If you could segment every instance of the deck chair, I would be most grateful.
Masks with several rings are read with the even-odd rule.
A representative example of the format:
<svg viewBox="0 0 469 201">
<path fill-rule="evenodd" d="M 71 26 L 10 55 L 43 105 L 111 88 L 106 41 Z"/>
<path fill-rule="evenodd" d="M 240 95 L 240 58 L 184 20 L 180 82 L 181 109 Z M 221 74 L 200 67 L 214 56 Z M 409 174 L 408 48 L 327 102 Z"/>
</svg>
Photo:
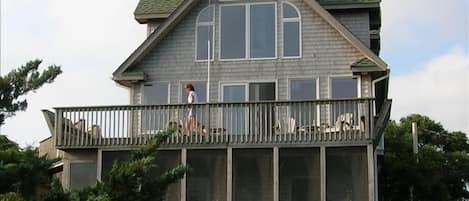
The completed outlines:
<svg viewBox="0 0 469 201">
<path fill-rule="evenodd" d="M 352 129 L 354 124 L 354 117 L 353 113 L 344 113 L 346 114 L 342 114 L 337 117 L 337 120 L 335 125 L 337 130 L 342 131 L 346 129 Z"/>
</svg>

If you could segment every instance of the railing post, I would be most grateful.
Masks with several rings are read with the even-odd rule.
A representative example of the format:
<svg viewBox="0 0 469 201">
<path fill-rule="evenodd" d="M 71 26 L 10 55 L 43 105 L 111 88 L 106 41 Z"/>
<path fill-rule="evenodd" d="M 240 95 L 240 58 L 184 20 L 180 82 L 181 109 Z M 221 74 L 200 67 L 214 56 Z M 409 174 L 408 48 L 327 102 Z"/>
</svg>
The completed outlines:
<svg viewBox="0 0 469 201">
<path fill-rule="evenodd" d="M 63 111 L 60 109 L 56 109 L 55 122 L 55 134 L 54 139 L 55 137 L 54 143 L 55 141 L 55 146 L 62 146 L 63 128 L 62 130 Z"/>
</svg>

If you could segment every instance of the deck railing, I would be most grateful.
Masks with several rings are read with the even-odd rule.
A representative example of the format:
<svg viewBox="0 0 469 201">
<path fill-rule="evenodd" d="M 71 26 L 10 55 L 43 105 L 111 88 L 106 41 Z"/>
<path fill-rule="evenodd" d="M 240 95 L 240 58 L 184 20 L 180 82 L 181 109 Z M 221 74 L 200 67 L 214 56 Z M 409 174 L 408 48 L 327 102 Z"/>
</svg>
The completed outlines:
<svg viewBox="0 0 469 201">
<path fill-rule="evenodd" d="M 184 104 L 158 105 L 95 106 L 91 107 L 66 107 L 56 108 L 55 142 L 58 148 L 118 147 L 140 145 L 144 144 L 157 133 L 170 127 L 177 131 L 164 144 L 168 146 L 245 144 L 292 143 L 339 142 L 361 141 L 372 139 L 371 133 L 373 125 L 373 112 L 374 98 L 357 98 L 355 99 L 313 100 L 303 101 L 272 101 L 250 102 L 214 103 L 188 105 Z M 191 111 L 194 115 L 192 118 L 187 114 Z"/>
</svg>

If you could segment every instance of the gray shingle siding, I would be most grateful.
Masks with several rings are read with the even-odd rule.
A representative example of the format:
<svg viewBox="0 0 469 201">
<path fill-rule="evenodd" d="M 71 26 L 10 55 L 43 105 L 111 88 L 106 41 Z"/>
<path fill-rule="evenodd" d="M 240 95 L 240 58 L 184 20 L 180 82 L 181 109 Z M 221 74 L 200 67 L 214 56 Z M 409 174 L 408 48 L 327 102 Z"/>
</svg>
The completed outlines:
<svg viewBox="0 0 469 201">
<path fill-rule="evenodd" d="M 366 10 L 361 12 L 347 13 L 334 13 L 333 16 L 340 22 L 351 32 L 358 38 L 368 47 L 370 47 L 370 29 L 369 14 Z"/>
<path fill-rule="evenodd" d="M 277 25 L 278 33 L 277 39 L 278 43 L 278 59 L 242 61 L 213 61 L 211 71 L 211 101 L 219 101 L 219 88 L 220 82 L 259 81 L 278 81 L 278 100 L 287 100 L 288 78 L 319 78 L 320 88 L 320 98 L 328 98 L 328 91 L 329 76 L 351 76 L 350 64 L 364 56 L 351 45 L 334 29 L 301 0 L 292 0 L 291 2 L 299 8 L 302 16 L 302 46 L 303 54 L 301 59 L 281 59 L 282 49 L 282 31 L 281 16 L 278 15 Z M 171 85 L 170 102 L 175 103 L 179 102 L 180 81 L 207 80 L 207 62 L 195 62 L 195 22 L 198 12 L 207 5 L 207 1 L 203 1 L 200 5 L 196 6 L 143 60 L 139 62 L 134 70 L 142 70 L 147 76 L 146 82 L 161 81 L 169 81 Z M 362 92 L 362 96 L 369 96 L 368 89 L 370 84 L 369 79 L 362 79 Z M 136 103 L 140 102 L 141 97 L 140 87 L 142 83 L 137 83 L 135 89 L 133 99 Z M 218 57 L 218 48 L 215 48 L 216 60 Z M 277 5 L 278 12 L 281 8 L 280 1 Z M 216 39 L 215 46 L 220 45 Z M 218 32 L 218 21 L 215 30 Z M 356 17 L 361 19 L 362 15 Z"/>
</svg>

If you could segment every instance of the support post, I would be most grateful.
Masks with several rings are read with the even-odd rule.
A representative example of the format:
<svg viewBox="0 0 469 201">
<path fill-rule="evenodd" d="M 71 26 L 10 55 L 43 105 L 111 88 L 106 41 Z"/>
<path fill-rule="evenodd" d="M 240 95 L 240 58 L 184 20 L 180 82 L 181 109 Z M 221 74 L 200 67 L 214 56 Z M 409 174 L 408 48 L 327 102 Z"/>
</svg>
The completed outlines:
<svg viewBox="0 0 469 201">
<path fill-rule="evenodd" d="M 227 185 L 226 184 L 227 190 L 227 201 L 232 201 L 232 147 L 228 147 L 227 150 Z"/>
<path fill-rule="evenodd" d="M 273 185 L 274 201 L 279 201 L 279 149 L 276 145 L 273 149 Z"/>
<path fill-rule="evenodd" d="M 321 146 L 320 149 L 320 188 L 321 191 L 320 192 L 321 201 L 326 201 L 326 148 L 325 146 Z"/>
<path fill-rule="evenodd" d="M 374 201 L 375 195 L 375 188 L 374 181 L 375 183 L 374 175 L 375 177 L 374 170 L 374 166 L 375 168 L 374 161 L 374 149 L 373 144 L 368 144 L 367 147 L 368 168 L 368 195 L 369 201 Z"/>
<path fill-rule="evenodd" d="M 418 152 L 418 127 L 416 122 L 412 122 L 412 134 L 413 144 L 413 148 L 414 154 L 417 154 Z"/>
<path fill-rule="evenodd" d="M 101 181 L 102 177 L 102 149 L 98 149 L 97 154 L 97 180 L 100 181 Z"/>
<path fill-rule="evenodd" d="M 183 175 L 185 176 L 181 179 L 181 201 L 186 201 L 186 179 L 187 175 Z M 181 151 L 181 164 L 185 166 L 186 164 L 187 166 L 187 149 L 185 148 L 184 147 Z"/>
</svg>

